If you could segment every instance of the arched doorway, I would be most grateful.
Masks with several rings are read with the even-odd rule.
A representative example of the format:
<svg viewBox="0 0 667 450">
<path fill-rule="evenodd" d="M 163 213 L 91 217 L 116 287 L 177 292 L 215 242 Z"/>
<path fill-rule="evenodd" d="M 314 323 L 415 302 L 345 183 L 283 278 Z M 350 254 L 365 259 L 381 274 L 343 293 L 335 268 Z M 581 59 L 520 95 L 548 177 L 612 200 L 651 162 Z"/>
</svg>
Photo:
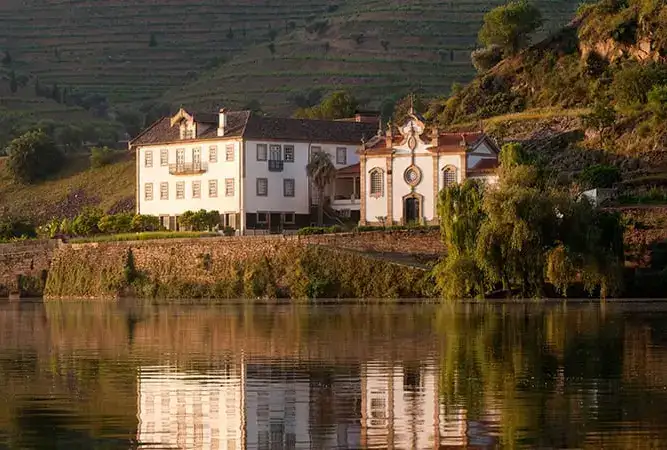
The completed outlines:
<svg viewBox="0 0 667 450">
<path fill-rule="evenodd" d="M 421 198 L 415 195 L 411 195 L 404 198 L 404 204 L 403 219 L 405 224 L 414 223 L 419 223 L 421 220 L 421 215 L 422 203 Z"/>
</svg>

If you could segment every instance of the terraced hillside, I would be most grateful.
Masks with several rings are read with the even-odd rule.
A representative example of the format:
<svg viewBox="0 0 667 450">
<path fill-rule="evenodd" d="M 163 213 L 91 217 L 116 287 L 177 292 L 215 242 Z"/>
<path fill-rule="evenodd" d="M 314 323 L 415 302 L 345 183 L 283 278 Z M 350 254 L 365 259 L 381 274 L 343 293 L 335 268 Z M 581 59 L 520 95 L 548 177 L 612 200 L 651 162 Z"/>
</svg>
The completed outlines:
<svg viewBox="0 0 667 450">
<path fill-rule="evenodd" d="M 103 94 L 116 104 L 156 100 L 169 91 L 164 98 L 173 104 L 242 106 L 255 99 L 267 111 L 290 110 L 287 100 L 299 92 L 319 88 L 351 87 L 359 96 L 378 101 L 389 94 L 401 93 L 417 86 L 436 94 L 445 94 L 452 82 L 468 80 L 473 73 L 468 59 L 484 12 L 502 0 L 416 0 L 407 2 L 403 0 L 251 0 L 240 2 L 225 0 L 201 0 L 184 2 L 180 0 L 129 0 L 102 2 L 91 0 L 4 0 L 0 5 L 0 47 L 11 55 L 10 68 L 50 86 L 54 83 L 85 92 Z M 538 0 L 550 29 L 567 21 L 579 0 Z"/>
</svg>

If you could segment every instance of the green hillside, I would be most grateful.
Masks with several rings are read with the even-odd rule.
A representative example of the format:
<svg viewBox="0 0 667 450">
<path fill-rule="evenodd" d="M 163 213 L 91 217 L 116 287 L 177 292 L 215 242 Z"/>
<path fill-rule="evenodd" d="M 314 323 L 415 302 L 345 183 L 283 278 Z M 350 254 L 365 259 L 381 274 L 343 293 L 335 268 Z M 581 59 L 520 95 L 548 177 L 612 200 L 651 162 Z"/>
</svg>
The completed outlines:
<svg viewBox="0 0 667 450">
<path fill-rule="evenodd" d="M 387 96 L 418 88 L 435 95 L 446 93 L 453 81 L 466 81 L 473 75 L 469 58 L 483 14 L 502 1 L 472 0 L 459 1 L 421 0 L 410 1 L 346 0 L 255 0 L 240 2 L 225 0 L 201 0 L 186 3 L 179 0 L 104 2 L 94 1 L 6 0 L 0 3 L 0 49 L 9 52 L 11 62 L 3 62 L 3 67 L 29 77 L 29 86 L 37 79 L 45 86 L 57 85 L 78 92 L 102 94 L 113 104 L 156 102 L 162 98 L 173 105 L 216 106 L 224 103 L 236 108 L 256 100 L 267 111 L 291 112 L 294 108 L 287 100 L 305 91 L 349 87 L 359 96 L 377 103 Z M 579 0 L 538 0 L 550 30 L 567 22 Z"/>
<path fill-rule="evenodd" d="M 60 218 L 76 216 L 83 208 L 90 206 L 113 212 L 134 211 L 135 197 L 135 164 L 133 156 L 128 154 L 123 160 L 97 169 L 90 169 L 88 157 L 84 156 L 70 158 L 65 169 L 49 180 L 33 185 L 23 185 L 14 183 L 4 167 L 5 158 L 0 158 L 0 215 L 26 217 L 38 224 L 43 224 L 55 217 Z"/>
</svg>

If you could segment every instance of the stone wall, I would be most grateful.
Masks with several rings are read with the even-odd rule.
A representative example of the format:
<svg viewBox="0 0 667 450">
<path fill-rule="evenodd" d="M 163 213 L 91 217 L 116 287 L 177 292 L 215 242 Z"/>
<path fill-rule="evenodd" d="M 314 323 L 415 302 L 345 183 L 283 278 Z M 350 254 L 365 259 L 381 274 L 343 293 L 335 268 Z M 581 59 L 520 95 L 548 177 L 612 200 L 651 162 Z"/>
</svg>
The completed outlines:
<svg viewBox="0 0 667 450">
<path fill-rule="evenodd" d="M 17 295 L 39 295 L 41 290 L 40 284 L 44 283 L 54 252 L 59 245 L 58 241 L 21 241 L 9 244 L 0 244 L 0 296 Z"/>
</svg>

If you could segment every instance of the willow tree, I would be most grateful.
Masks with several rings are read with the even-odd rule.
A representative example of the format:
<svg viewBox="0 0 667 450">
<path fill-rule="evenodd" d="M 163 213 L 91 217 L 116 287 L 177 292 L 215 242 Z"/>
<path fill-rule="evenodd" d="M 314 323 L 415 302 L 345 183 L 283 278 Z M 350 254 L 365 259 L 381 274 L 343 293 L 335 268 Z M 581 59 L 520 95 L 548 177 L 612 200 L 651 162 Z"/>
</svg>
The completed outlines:
<svg viewBox="0 0 667 450">
<path fill-rule="evenodd" d="M 323 225 L 324 207 L 324 193 L 327 186 L 334 181 L 336 174 L 336 169 L 329 154 L 323 151 L 316 151 L 311 154 L 310 161 L 306 167 L 307 173 L 311 180 L 313 185 L 318 190 L 318 225 Z"/>
<path fill-rule="evenodd" d="M 492 290 L 500 290 L 526 297 L 544 296 L 546 286 L 550 285 L 563 294 L 575 285 L 582 285 L 591 295 L 598 290 L 602 297 L 617 293 L 621 285 L 623 261 L 622 227 L 618 215 L 597 209 L 584 199 L 579 199 L 563 188 L 551 187 L 547 176 L 537 167 L 525 164 L 519 147 L 507 146 L 503 148 L 502 163 L 498 186 L 484 191 L 474 185 L 448 188 L 440 194 L 440 215 L 443 239 L 448 253 L 445 259 L 436 269 L 436 278 L 444 296 L 449 298 L 482 296 Z"/>
</svg>

